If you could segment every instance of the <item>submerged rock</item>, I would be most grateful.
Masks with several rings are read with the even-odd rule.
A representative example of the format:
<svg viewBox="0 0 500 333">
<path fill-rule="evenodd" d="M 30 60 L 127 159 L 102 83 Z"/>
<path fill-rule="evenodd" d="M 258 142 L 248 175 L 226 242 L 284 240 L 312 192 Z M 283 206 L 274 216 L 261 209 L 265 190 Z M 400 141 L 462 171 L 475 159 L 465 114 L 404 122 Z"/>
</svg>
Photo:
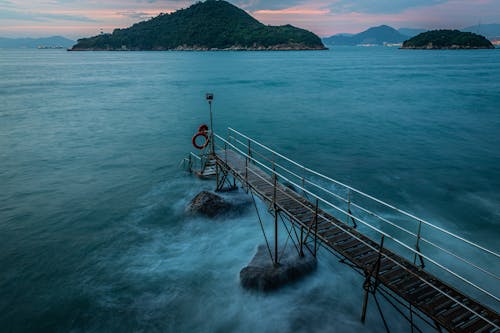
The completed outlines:
<svg viewBox="0 0 500 333">
<path fill-rule="evenodd" d="M 188 213 L 204 215 L 210 217 L 214 217 L 221 214 L 228 212 L 232 207 L 231 203 L 227 202 L 220 196 L 214 193 L 206 191 L 203 191 L 194 197 L 187 208 Z"/>
<path fill-rule="evenodd" d="M 293 247 L 288 249 L 281 255 L 279 266 L 275 267 L 272 262 L 267 249 L 265 245 L 261 245 L 257 248 L 257 252 L 249 264 L 240 271 L 240 281 L 243 287 L 247 289 L 252 289 L 262 291 L 270 291 L 281 287 L 291 282 L 295 281 L 312 272 L 316 269 L 317 263 L 316 258 L 309 253 L 304 253 L 304 257 L 300 257 Z"/>
</svg>

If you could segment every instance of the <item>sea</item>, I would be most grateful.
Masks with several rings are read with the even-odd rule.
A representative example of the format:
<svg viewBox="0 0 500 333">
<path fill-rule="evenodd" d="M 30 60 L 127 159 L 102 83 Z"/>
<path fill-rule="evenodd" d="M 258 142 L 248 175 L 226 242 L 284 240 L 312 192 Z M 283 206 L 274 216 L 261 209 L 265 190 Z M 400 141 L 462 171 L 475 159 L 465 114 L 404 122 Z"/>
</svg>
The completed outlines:
<svg viewBox="0 0 500 333">
<path fill-rule="evenodd" d="M 179 166 L 192 150 L 191 139 L 200 124 L 209 123 L 209 109 L 204 93 L 214 93 L 213 120 L 215 132 L 225 137 L 230 126 L 301 164 L 395 206 L 497 253 L 500 249 L 500 50 L 432 51 L 403 50 L 387 47 L 334 47 L 327 51 L 253 52 L 68 52 L 64 50 L 0 49 L 0 332 L 379 332 L 386 331 L 375 301 L 370 295 L 366 323 L 360 322 L 364 278 L 321 247 L 316 272 L 275 292 L 263 293 L 242 289 L 238 273 L 252 259 L 258 245 L 265 243 L 254 206 L 250 203 L 235 214 L 210 219 L 186 214 L 186 206 L 200 190 L 215 190 L 215 181 L 202 181 Z M 410 324 L 381 297 L 381 309 L 392 332 L 410 331 Z M 500 260 L 479 250 L 473 257 L 497 276 L 500 271 Z M 255 202 L 266 230 L 272 235 L 273 219 L 262 202 Z M 498 297 L 500 290 L 497 278 L 482 286 Z M 241 189 L 224 195 L 248 201 L 248 195 Z M 481 274 L 468 266 L 468 279 L 482 281 Z M 440 256 L 441 264 L 452 264 L 453 258 Z M 499 301 L 484 300 L 498 312 Z M 453 245 L 459 254 L 464 244 Z M 437 241 L 445 248 L 448 238 Z M 423 332 L 433 330 L 421 324 Z"/>
</svg>

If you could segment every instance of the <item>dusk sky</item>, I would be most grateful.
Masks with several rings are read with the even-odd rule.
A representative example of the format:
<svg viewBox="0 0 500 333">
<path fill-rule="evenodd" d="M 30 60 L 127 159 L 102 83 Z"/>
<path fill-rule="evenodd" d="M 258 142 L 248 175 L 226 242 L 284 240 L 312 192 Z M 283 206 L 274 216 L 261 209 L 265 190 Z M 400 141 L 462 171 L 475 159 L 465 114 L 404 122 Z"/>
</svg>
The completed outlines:
<svg viewBox="0 0 500 333">
<path fill-rule="evenodd" d="M 313 31 L 322 37 L 344 32 L 356 33 L 376 25 L 387 24 L 396 28 L 404 27 L 433 29 L 438 28 L 461 28 L 472 25 L 491 23 L 500 23 L 500 0 L 338 0 L 231 0 L 230 2 L 244 9 L 263 23 L 275 25 L 290 24 Z M 185 8 L 198 1 L 174 0 L 41 0 L 37 1 L 23 0 L 0 0 L 0 37 L 16 37 L 61 35 L 72 38 L 91 36 L 98 34 L 102 28 L 104 32 L 111 32 L 115 28 L 123 28 L 163 12 L 171 12 L 181 8 Z"/>
</svg>

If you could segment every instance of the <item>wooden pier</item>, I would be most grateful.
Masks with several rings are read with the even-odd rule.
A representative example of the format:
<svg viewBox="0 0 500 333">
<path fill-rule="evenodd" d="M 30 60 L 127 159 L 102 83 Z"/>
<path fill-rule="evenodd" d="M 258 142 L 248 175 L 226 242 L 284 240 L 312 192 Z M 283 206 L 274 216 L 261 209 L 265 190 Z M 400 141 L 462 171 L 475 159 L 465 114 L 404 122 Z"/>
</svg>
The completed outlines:
<svg viewBox="0 0 500 333">
<path fill-rule="evenodd" d="M 484 248 L 370 196 L 349 187 L 349 197 L 343 198 L 283 165 L 285 163 L 296 165 L 298 170 L 309 170 L 235 130 L 229 129 L 228 138 L 215 135 L 210 159 L 216 163 L 217 190 L 233 187 L 237 181 L 248 191 L 257 196 L 265 203 L 274 217 L 275 229 L 274 255 L 272 259 L 278 265 L 278 219 L 286 220 L 291 226 L 288 236 L 295 239 L 299 255 L 308 250 L 315 256 L 320 245 L 364 276 L 363 287 L 365 291 L 362 306 L 362 318 L 364 322 L 369 296 L 380 292 L 390 296 L 393 301 L 409 311 L 398 310 L 411 324 L 411 331 L 421 331 L 413 322 L 414 314 L 440 332 L 444 329 L 449 332 L 500 332 L 500 316 L 496 310 L 499 304 L 497 283 L 495 292 L 491 292 L 424 254 L 419 248 L 422 243 L 430 244 L 467 264 L 498 283 L 498 275 L 463 258 L 424 237 L 421 225 L 430 225 L 449 236 L 484 252 L 499 261 L 498 253 Z M 358 205 L 350 200 L 351 190 L 356 191 L 416 221 L 417 230 L 412 232 Z M 365 218 L 356 217 L 351 208 L 355 208 L 407 232 L 415 238 L 415 244 L 408 245 L 397 238 L 368 224 Z M 461 282 L 477 291 L 480 296 L 491 301 L 489 305 L 474 299 L 446 281 L 427 271 L 424 262 L 437 267 Z M 388 239 L 412 254 L 411 259 L 383 245 Z M 365 224 L 370 228 L 379 232 L 380 239 L 367 236 L 358 229 L 356 224 Z M 347 205 L 343 210 L 329 200 L 327 196 L 341 200 Z M 385 327 L 389 329 L 381 311 Z M 347 217 L 343 222 L 338 216 Z M 328 195 L 320 196 L 321 190 Z"/>
</svg>

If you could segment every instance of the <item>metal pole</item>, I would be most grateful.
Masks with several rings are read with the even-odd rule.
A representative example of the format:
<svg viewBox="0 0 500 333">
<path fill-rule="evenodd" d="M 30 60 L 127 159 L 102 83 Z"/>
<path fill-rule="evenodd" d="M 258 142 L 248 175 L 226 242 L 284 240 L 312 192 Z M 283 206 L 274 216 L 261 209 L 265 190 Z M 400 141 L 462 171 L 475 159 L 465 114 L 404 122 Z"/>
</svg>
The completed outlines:
<svg viewBox="0 0 500 333">
<path fill-rule="evenodd" d="M 366 285 L 366 281 L 364 287 L 365 290 L 362 309 L 362 314 L 361 321 L 363 324 L 365 323 L 367 307 L 368 302 L 369 290 L 369 285 L 370 284 Z"/>
<path fill-rule="evenodd" d="M 245 160 L 245 182 L 248 189 L 248 170 L 250 159 L 250 140 L 248 140 L 248 154 Z"/>
<path fill-rule="evenodd" d="M 278 209 L 276 203 L 277 178 L 277 176 L 275 170 L 275 166 L 274 157 L 273 159 L 272 166 L 273 172 L 274 184 L 273 199 L 274 221 L 275 226 L 274 224 L 275 246 L 274 265 L 277 266 L 278 264 Z"/>
<path fill-rule="evenodd" d="M 274 210 L 274 230 L 274 239 L 274 265 L 277 266 L 278 266 L 279 262 L 278 264 L 278 213 L 275 205 Z"/>
<path fill-rule="evenodd" d="M 349 219 L 350 203 L 350 190 L 348 190 L 347 205 L 346 222 L 346 224 L 349 224 Z"/>
<path fill-rule="evenodd" d="M 303 237 L 303 233 L 304 229 L 303 226 L 301 226 L 300 231 L 300 257 L 304 257 L 303 246 L 304 241 Z"/>
<path fill-rule="evenodd" d="M 372 284 L 371 279 L 372 274 L 375 272 L 375 288 L 374 293 L 378 285 L 378 278 L 380 267 L 382 257 L 382 253 L 384 242 L 384 235 L 382 235 L 381 240 L 380 246 L 378 254 L 378 258 L 376 262 L 374 267 L 370 270 L 365 272 L 366 277 L 363 285 L 364 291 L 365 289 L 364 295 L 361 320 L 363 324 L 365 323 L 369 292 L 370 292 L 370 288 Z"/>
<path fill-rule="evenodd" d="M 315 207 L 315 233 L 314 238 L 315 236 L 314 243 L 314 255 L 316 258 L 317 253 L 317 249 L 318 229 L 318 198 L 316 198 Z"/>
<path fill-rule="evenodd" d="M 222 189 L 222 186 L 219 185 L 220 178 L 219 171 L 219 167 L 217 163 L 216 166 L 216 191 L 220 191 L 218 190 Z"/>
<path fill-rule="evenodd" d="M 210 137 L 211 143 L 211 153 L 213 156 L 215 152 L 214 141 L 214 131 L 213 124 L 212 107 L 212 102 L 213 101 L 209 100 L 210 116 L 210 127 L 211 133 Z"/>
<path fill-rule="evenodd" d="M 421 237 L 421 231 L 422 221 L 419 221 L 417 236 L 417 238 L 415 248 L 417 252 L 420 252 L 420 248 L 419 245 Z M 418 257 L 420 261 L 420 265 L 422 269 L 423 267 L 424 269 L 425 265 L 422 257 L 419 253 Z M 417 253 L 415 253 L 414 256 L 414 264 L 416 264 L 417 257 Z"/>
</svg>

